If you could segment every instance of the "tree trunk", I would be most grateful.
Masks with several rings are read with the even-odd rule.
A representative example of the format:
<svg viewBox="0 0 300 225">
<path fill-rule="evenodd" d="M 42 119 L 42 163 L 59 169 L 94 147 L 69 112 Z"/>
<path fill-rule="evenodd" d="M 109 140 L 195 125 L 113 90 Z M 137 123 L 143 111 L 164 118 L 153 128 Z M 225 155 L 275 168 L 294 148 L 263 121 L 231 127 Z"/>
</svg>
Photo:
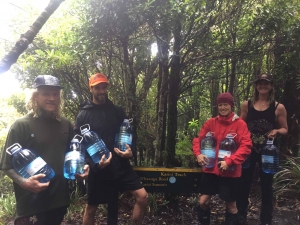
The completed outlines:
<svg viewBox="0 0 300 225">
<path fill-rule="evenodd" d="M 160 80 L 158 88 L 158 94 L 157 123 L 156 145 L 155 152 L 155 158 L 154 165 L 157 166 L 162 166 L 161 155 L 162 150 L 164 150 L 165 134 L 165 129 L 166 107 L 165 108 L 167 101 L 166 96 L 168 92 L 168 78 L 169 74 L 168 57 L 168 47 L 167 43 L 162 42 L 161 40 L 157 39 L 158 50 L 159 60 L 159 74 Z"/>
<path fill-rule="evenodd" d="M 167 154 L 167 158 L 166 167 L 174 167 L 175 151 L 176 142 L 177 124 L 177 105 L 179 97 L 180 90 L 180 71 L 181 67 L 180 60 L 180 45 L 181 39 L 180 35 L 181 29 L 181 24 L 179 20 L 177 20 L 176 25 L 173 31 L 174 39 L 174 47 L 172 59 L 171 64 L 171 68 L 169 84 L 168 108 L 167 136 L 167 144 L 166 148 Z"/>
<path fill-rule="evenodd" d="M 135 71 L 133 67 L 133 63 L 130 59 L 129 57 L 128 46 L 129 37 L 127 36 L 123 37 L 121 41 L 123 50 L 125 66 L 126 70 L 125 69 L 124 85 L 126 104 L 126 111 L 127 115 L 129 118 L 133 118 L 132 127 L 133 125 L 132 146 L 132 150 L 134 154 L 134 162 L 136 166 L 137 164 L 137 154 L 136 150 L 137 138 L 137 132 L 136 128 L 140 121 L 140 115 L 138 115 L 139 107 L 137 100 L 135 79 L 136 75 Z"/>
<path fill-rule="evenodd" d="M 211 105 L 211 111 L 212 117 L 214 117 L 218 115 L 217 100 L 217 98 L 219 94 L 219 78 L 215 77 L 213 77 L 211 81 L 210 99 Z"/>
<path fill-rule="evenodd" d="M 236 75 L 236 70 L 237 58 L 235 54 L 233 56 L 232 54 L 231 63 L 231 70 L 230 81 L 228 90 L 233 96 L 234 92 L 234 86 Z M 233 45 L 233 49 L 235 49 L 236 45 L 236 34 L 237 33 L 233 32 L 232 37 Z"/>
<path fill-rule="evenodd" d="M 29 45 L 34 39 L 39 32 L 40 30 L 49 18 L 64 0 L 51 0 L 47 7 L 45 9 L 39 16 L 26 33 L 21 35 L 21 38 L 16 42 L 14 47 L 12 48 L 8 54 L 3 57 L 0 63 L 0 74 L 5 72 L 9 70 L 11 66 L 15 63 L 21 54 L 27 49 Z"/>
</svg>

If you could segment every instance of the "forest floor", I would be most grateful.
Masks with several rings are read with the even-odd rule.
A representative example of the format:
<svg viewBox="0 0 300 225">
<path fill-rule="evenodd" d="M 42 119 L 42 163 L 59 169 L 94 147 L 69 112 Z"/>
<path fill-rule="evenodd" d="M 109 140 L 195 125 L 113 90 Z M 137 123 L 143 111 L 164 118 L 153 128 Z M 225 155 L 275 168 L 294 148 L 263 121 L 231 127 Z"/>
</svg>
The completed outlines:
<svg viewBox="0 0 300 225">
<path fill-rule="evenodd" d="M 198 194 L 179 194 L 176 203 L 171 204 L 164 200 L 163 194 L 149 194 L 149 204 L 147 212 L 143 222 L 143 224 L 152 225 L 198 225 L 196 209 L 199 196 Z M 300 201 L 295 198 L 295 196 L 278 196 L 274 202 L 273 224 L 284 225 L 300 225 Z M 258 182 L 253 185 L 250 197 L 250 205 L 248 215 L 248 225 L 259 225 L 259 218 L 261 202 L 260 197 L 260 187 Z M 119 207 L 119 225 L 131 225 L 130 220 L 134 203 L 134 199 L 126 193 L 120 196 Z M 224 220 L 225 204 L 218 196 L 213 196 L 212 200 L 211 219 L 211 225 L 220 225 Z M 69 220 L 64 222 L 60 225 L 82 225 L 82 218 L 84 210 L 84 200 L 77 204 L 80 205 L 80 210 L 75 212 L 70 211 Z M 106 225 L 106 207 L 103 206 L 98 208 L 95 225 Z M 13 221 L 11 221 L 6 225 L 13 225 Z"/>
<path fill-rule="evenodd" d="M 176 204 L 165 204 L 167 203 L 164 199 L 162 194 L 151 194 L 149 198 L 150 203 L 143 224 L 152 225 L 198 225 L 196 209 L 199 194 L 183 194 L 178 196 L 178 200 Z M 274 203 L 273 224 L 284 225 L 300 225 L 300 202 L 293 196 L 278 196 Z M 250 196 L 250 204 L 248 216 L 248 225 L 259 225 L 259 218 L 261 202 L 260 197 L 260 188 L 259 183 L 254 184 Z M 120 197 L 119 210 L 119 225 L 130 225 L 130 219 L 134 202 L 133 198 L 126 194 L 125 194 Z M 220 225 L 224 220 L 225 204 L 217 195 L 212 198 L 212 208 L 211 225 Z M 106 223 L 105 210 L 100 209 L 96 219 L 96 225 L 105 225 Z M 82 224 L 82 215 L 77 215 L 75 220 L 62 223 L 62 225 L 77 225 Z"/>
</svg>

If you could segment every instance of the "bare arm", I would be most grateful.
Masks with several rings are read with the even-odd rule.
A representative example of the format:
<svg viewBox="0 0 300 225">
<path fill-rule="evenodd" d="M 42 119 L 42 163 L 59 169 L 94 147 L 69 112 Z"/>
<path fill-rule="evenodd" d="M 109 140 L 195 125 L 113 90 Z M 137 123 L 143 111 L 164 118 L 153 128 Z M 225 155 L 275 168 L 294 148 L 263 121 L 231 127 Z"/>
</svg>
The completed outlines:
<svg viewBox="0 0 300 225">
<path fill-rule="evenodd" d="M 288 131 L 287 120 L 287 113 L 285 107 L 281 104 L 279 104 L 275 112 L 277 121 L 279 128 L 277 129 L 272 130 L 269 134 L 268 137 L 273 138 L 271 137 L 276 137 L 277 134 L 286 135 Z"/>
<path fill-rule="evenodd" d="M 248 101 L 244 101 L 241 108 L 241 113 L 240 117 L 245 121 L 246 121 L 248 112 Z"/>
<path fill-rule="evenodd" d="M 4 173 L 9 177 L 16 183 L 21 186 L 23 185 L 23 183 L 27 180 L 21 176 L 13 169 L 8 169 L 10 170 L 3 170 Z"/>
<path fill-rule="evenodd" d="M 41 183 L 37 180 L 40 178 L 45 177 L 45 174 L 41 174 L 35 175 L 27 179 L 24 178 L 18 174 L 15 170 L 11 169 L 2 171 L 9 177 L 16 183 L 21 186 L 21 187 L 34 193 L 38 193 L 44 190 L 49 186 L 49 182 L 45 183 Z"/>
</svg>

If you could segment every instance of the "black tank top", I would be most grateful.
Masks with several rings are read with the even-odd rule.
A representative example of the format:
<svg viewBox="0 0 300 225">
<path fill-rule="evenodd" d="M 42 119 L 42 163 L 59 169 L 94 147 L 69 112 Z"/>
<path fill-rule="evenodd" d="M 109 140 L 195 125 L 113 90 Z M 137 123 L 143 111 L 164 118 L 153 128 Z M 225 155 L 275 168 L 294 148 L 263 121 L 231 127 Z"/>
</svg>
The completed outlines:
<svg viewBox="0 0 300 225">
<path fill-rule="evenodd" d="M 260 152 L 261 149 L 265 144 L 268 138 L 267 137 L 270 131 L 276 128 L 277 123 L 276 122 L 276 118 L 275 111 L 279 103 L 278 102 L 275 106 L 275 101 L 271 103 L 269 107 L 265 110 L 263 111 L 259 111 L 254 108 L 251 104 L 251 102 L 249 99 L 248 104 L 248 112 L 246 122 L 248 126 L 248 128 L 251 134 L 252 144 L 253 144 L 253 148 L 256 152 Z"/>
</svg>

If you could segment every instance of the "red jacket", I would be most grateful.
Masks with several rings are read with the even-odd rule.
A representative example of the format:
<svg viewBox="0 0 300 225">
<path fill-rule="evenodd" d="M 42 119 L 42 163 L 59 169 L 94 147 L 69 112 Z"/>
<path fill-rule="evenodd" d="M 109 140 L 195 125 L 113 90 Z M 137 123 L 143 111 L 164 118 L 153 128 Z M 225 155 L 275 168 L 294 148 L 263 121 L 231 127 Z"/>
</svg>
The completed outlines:
<svg viewBox="0 0 300 225">
<path fill-rule="evenodd" d="M 236 169 L 233 171 L 222 171 L 218 168 L 217 161 L 213 168 L 209 168 L 203 167 L 203 172 L 209 173 L 213 173 L 219 176 L 226 177 L 241 177 L 241 164 L 246 160 L 247 156 L 251 153 L 252 143 L 250 136 L 250 133 L 245 122 L 243 120 L 233 113 L 227 117 L 223 117 L 219 116 L 212 118 L 205 122 L 199 133 L 198 137 L 193 139 L 193 152 L 196 157 L 201 154 L 200 145 L 201 140 L 206 136 L 207 132 L 213 132 L 215 138 L 217 143 L 216 148 L 216 158 L 218 158 L 219 145 L 221 141 L 225 138 L 228 133 L 235 133 L 237 134 L 234 139 L 238 147 L 237 151 L 229 157 L 225 157 L 225 161 L 228 166 L 236 165 Z"/>
</svg>

